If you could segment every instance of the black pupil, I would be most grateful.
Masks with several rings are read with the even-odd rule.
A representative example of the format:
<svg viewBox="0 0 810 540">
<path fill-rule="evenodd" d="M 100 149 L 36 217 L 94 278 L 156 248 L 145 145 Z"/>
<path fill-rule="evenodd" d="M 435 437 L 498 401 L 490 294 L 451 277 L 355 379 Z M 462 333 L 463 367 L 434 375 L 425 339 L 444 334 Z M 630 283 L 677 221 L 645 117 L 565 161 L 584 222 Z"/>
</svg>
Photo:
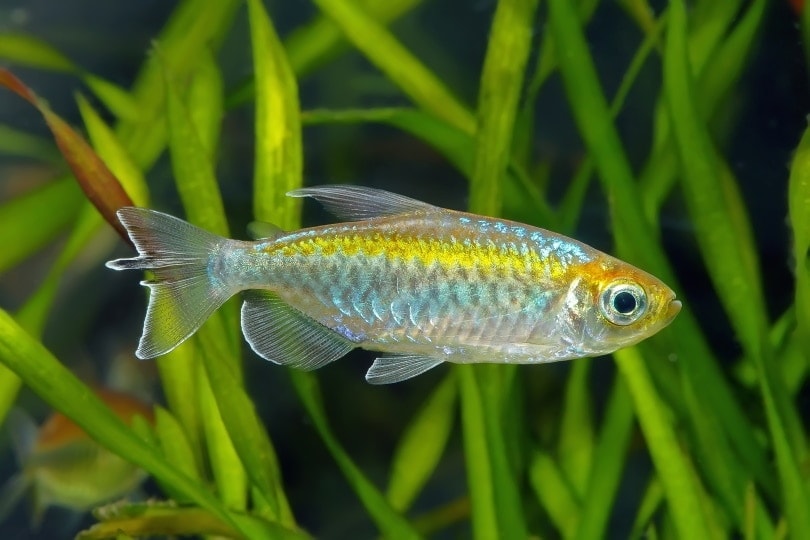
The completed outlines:
<svg viewBox="0 0 810 540">
<path fill-rule="evenodd" d="M 636 298 L 630 293 L 626 291 L 622 291 L 615 295 L 613 302 L 613 307 L 618 313 L 625 314 L 633 313 L 637 306 Z"/>
</svg>

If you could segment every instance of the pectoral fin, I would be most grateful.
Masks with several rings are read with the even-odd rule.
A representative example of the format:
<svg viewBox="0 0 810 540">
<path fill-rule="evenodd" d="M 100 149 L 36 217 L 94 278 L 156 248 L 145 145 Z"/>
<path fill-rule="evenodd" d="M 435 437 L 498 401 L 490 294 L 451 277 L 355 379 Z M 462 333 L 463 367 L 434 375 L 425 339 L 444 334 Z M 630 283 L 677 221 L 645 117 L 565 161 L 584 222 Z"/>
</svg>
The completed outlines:
<svg viewBox="0 0 810 540">
<path fill-rule="evenodd" d="M 254 351 L 261 357 L 274 363 L 287 365 L 306 370 L 314 370 L 340 358 L 356 347 L 354 343 L 339 334 L 288 305 L 274 294 L 253 291 L 246 293 L 241 312 L 241 325 L 244 336 Z"/>
<path fill-rule="evenodd" d="M 389 384 L 403 381 L 421 374 L 441 364 L 444 360 L 440 358 L 421 356 L 389 356 L 387 357 L 381 357 L 376 359 L 366 374 L 366 380 L 371 384 Z"/>
</svg>

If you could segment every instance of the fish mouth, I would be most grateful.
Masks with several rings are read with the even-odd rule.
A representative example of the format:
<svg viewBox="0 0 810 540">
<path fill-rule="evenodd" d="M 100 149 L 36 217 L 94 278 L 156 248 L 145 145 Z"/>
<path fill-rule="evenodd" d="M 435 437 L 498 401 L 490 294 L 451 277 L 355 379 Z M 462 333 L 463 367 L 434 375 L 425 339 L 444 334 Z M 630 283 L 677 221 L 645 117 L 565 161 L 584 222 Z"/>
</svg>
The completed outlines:
<svg viewBox="0 0 810 540">
<path fill-rule="evenodd" d="M 667 307 L 666 312 L 665 319 L 667 323 L 671 322 L 680 311 L 682 307 L 682 302 L 673 298 L 669 303 Z"/>
</svg>

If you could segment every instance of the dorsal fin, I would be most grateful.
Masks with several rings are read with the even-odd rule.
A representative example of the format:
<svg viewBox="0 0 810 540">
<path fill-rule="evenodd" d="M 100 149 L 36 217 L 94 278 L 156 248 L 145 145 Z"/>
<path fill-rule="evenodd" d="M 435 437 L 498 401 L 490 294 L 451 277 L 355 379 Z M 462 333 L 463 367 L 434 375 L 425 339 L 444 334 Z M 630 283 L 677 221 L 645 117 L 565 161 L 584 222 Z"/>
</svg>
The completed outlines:
<svg viewBox="0 0 810 540">
<path fill-rule="evenodd" d="M 323 205 L 327 210 L 343 220 L 355 221 L 420 211 L 436 211 L 438 207 L 407 197 L 386 191 L 377 189 L 350 185 L 327 185 L 293 190 L 286 194 L 291 197 L 309 197 L 313 198 Z"/>
</svg>

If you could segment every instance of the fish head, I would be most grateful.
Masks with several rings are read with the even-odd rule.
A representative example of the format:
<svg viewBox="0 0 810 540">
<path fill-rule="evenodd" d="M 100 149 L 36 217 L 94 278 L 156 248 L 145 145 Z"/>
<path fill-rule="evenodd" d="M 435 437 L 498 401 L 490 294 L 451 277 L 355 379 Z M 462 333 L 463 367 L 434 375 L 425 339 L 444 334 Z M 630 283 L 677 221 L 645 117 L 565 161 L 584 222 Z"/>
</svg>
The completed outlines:
<svg viewBox="0 0 810 540">
<path fill-rule="evenodd" d="M 599 262 L 596 267 L 581 275 L 574 296 L 577 300 L 573 318 L 578 318 L 577 331 L 580 350 L 591 356 L 607 354 L 624 347 L 632 345 L 653 335 L 668 325 L 681 310 L 681 302 L 677 300 L 674 291 L 656 277 L 630 265 L 606 256 L 605 260 Z"/>
</svg>

